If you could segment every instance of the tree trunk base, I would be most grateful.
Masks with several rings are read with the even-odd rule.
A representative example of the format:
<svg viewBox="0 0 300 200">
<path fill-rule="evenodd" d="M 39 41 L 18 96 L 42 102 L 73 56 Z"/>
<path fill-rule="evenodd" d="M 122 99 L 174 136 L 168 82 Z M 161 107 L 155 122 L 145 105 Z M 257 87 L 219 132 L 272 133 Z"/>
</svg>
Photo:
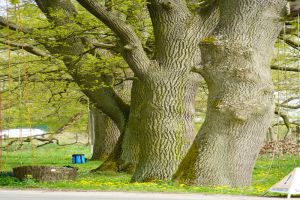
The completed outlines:
<svg viewBox="0 0 300 200">
<path fill-rule="evenodd" d="M 120 172 L 131 174 L 133 174 L 135 170 L 136 165 L 132 164 L 133 163 L 120 164 L 119 162 L 115 161 L 106 161 L 98 167 L 90 171 L 90 173 L 94 173 L 107 171 Z"/>
<path fill-rule="evenodd" d="M 129 174 L 133 174 L 136 168 L 136 165 L 131 163 L 127 163 L 125 164 L 121 164 L 119 167 L 119 172 L 123 172 Z"/>
<path fill-rule="evenodd" d="M 104 155 L 106 156 L 95 157 L 97 156 L 93 156 L 88 160 L 93 161 L 97 161 L 106 160 L 107 159 L 109 155 Z"/>
<path fill-rule="evenodd" d="M 98 167 L 90 171 L 90 173 L 95 173 L 103 171 L 112 171 L 116 172 L 118 171 L 117 162 L 113 161 L 106 161 Z"/>
</svg>

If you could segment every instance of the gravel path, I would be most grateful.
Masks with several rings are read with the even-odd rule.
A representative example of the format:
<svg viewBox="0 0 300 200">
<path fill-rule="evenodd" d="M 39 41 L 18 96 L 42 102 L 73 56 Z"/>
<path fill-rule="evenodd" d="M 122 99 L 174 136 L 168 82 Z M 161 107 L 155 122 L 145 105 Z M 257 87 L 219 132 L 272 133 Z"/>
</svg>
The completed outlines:
<svg viewBox="0 0 300 200">
<path fill-rule="evenodd" d="M 190 194 L 177 194 L 155 193 L 144 193 L 106 192 L 78 192 L 44 191 L 17 190 L 0 190 L 0 200 L 282 200 L 287 198 L 277 198 L 263 197 L 241 196 L 217 195 L 212 195 Z M 292 199 L 300 199 L 299 197 Z"/>
</svg>

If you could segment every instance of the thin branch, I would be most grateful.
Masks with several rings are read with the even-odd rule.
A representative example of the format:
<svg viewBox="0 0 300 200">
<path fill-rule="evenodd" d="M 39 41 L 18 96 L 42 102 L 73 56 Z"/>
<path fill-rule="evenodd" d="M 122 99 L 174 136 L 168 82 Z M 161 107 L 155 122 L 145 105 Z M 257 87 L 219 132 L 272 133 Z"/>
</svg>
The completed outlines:
<svg viewBox="0 0 300 200">
<path fill-rule="evenodd" d="M 80 113 L 77 113 L 70 118 L 67 123 L 60 127 L 55 133 L 56 134 L 60 134 L 65 130 L 71 126 L 76 122 L 82 117 L 84 113 L 82 112 L 78 112 Z"/>
<path fill-rule="evenodd" d="M 279 123 L 281 122 L 277 123 L 276 123 L 272 125 L 272 127 L 279 126 L 287 126 L 283 123 Z M 294 122 L 290 122 L 291 126 L 292 125 L 300 126 L 300 123 Z"/>
</svg>

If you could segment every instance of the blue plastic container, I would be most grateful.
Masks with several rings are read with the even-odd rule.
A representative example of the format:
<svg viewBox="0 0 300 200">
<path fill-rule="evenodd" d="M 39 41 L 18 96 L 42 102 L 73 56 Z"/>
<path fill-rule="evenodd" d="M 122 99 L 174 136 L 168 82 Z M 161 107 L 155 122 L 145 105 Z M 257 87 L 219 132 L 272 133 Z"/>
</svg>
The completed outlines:
<svg viewBox="0 0 300 200">
<path fill-rule="evenodd" d="M 81 164 L 86 163 L 86 159 L 84 154 L 73 154 L 72 157 L 72 163 L 75 164 Z"/>
</svg>

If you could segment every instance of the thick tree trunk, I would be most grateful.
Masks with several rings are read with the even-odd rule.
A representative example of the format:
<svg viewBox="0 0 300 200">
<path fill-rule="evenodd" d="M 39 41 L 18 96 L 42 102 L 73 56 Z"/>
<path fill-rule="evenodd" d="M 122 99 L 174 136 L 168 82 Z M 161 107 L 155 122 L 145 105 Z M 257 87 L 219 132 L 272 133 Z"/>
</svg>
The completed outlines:
<svg viewBox="0 0 300 200">
<path fill-rule="evenodd" d="M 120 158 L 120 162 L 121 164 L 119 167 L 120 171 L 125 171 L 128 173 L 132 173 L 134 172 L 139 159 L 139 150 L 140 148 L 138 139 L 140 132 L 140 123 L 143 111 L 142 108 L 142 101 L 143 101 L 145 97 L 144 90 L 142 82 L 137 79 L 133 81 L 133 82 L 131 94 L 131 108 L 127 127 L 125 132 L 124 139 L 122 145 L 122 153 Z"/>
<path fill-rule="evenodd" d="M 196 90 L 199 79 L 199 75 L 192 73 L 191 69 L 199 64 L 201 59 L 198 44 L 200 36 L 200 29 L 197 23 L 204 23 L 198 18 L 193 16 L 188 9 L 184 1 L 180 1 L 172 2 L 170 6 L 164 4 L 163 2 L 155 0 L 148 4 L 154 28 L 156 42 L 155 59 L 149 63 L 143 60 L 142 63 L 146 63 L 148 71 L 141 73 L 136 73 L 142 93 L 137 95 L 132 99 L 136 98 L 131 105 L 131 111 L 126 133 L 125 131 L 123 149 L 134 146 L 136 136 L 139 142 L 139 150 L 138 163 L 132 179 L 134 181 L 149 181 L 155 179 L 170 179 L 177 168 L 181 160 L 186 153 L 191 143 L 195 136 L 193 126 L 194 104 Z M 131 152 L 131 156 L 125 154 L 130 152 L 128 151 L 121 153 L 125 161 L 124 167 L 127 161 L 131 162 L 129 158 L 135 162 L 136 156 L 136 152 Z M 125 56 L 128 63 L 132 63 L 136 57 L 132 60 Z M 87 3 L 88 1 L 84 1 L 84 7 L 91 8 Z M 98 9 L 99 13 L 98 17 L 103 17 L 101 9 Z"/>
<path fill-rule="evenodd" d="M 218 57 L 217 52 L 214 55 L 216 59 L 215 68 L 210 70 L 209 75 L 211 80 L 208 81 L 209 91 L 207 117 L 192 147 L 176 175 L 177 178 L 185 179 L 190 183 L 209 185 L 221 185 L 242 186 L 250 184 L 253 167 L 260 148 L 265 138 L 265 134 L 271 122 L 273 115 L 272 88 L 270 71 L 265 66 L 265 70 L 261 70 L 259 65 L 253 62 L 249 62 L 242 58 L 234 58 L 235 62 L 229 66 L 225 64 L 232 58 L 230 54 L 234 55 L 236 52 L 226 53 L 226 57 L 221 51 Z M 245 77 L 239 77 L 239 70 L 241 66 L 248 71 L 246 76 L 251 77 L 252 81 Z"/>
<path fill-rule="evenodd" d="M 153 75 L 153 80 L 150 80 L 148 85 L 138 80 L 134 81 L 132 92 L 131 110 L 126 130 L 110 157 L 98 168 L 93 171 L 102 170 L 125 171 L 131 173 L 137 168 L 133 176 L 133 181 L 149 181 L 155 179 L 170 179 L 177 168 L 181 160 L 187 151 L 195 136 L 193 125 L 194 103 L 196 90 L 199 80 L 199 76 L 195 74 L 178 79 L 176 74 L 157 73 Z"/>
<path fill-rule="evenodd" d="M 266 0 L 254 1 L 241 0 L 243 1 L 225 0 L 220 3 L 220 22 L 213 36 L 204 40 L 202 46 L 203 69 L 202 74 L 206 80 L 209 90 L 208 105 L 206 119 L 197 136 L 191 148 L 181 164 L 174 178 L 178 180 L 189 184 L 206 185 L 229 185 L 235 187 L 248 186 L 251 182 L 252 171 L 257 157 L 272 119 L 274 110 L 273 101 L 273 89 L 269 64 L 275 40 L 282 26 L 279 21 L 284 5 L 284 1 L 270 1 Z"/>
<path fill-rule="evenodd" d="M 115 149 L 119 150 L 122 146 L 116 146 L 117 144 L 120 145 L 123 143 L 118 142 L 120 135 L 120 130 L 113 120 L 105 114 L 98 109 L 93 107 L 92 112 L 94 119 L 95 142 L 94 145 L 93 158 L 98 159 L 102 159 L 102 160 L 106 159 L 111 158 L 110 154 L 117 155 L 112 151 Z M 130 90 L 132 85 L 131 81 L 126 81 L 121 84 L 114 87 L 115 91 L 119 97 L 121 97 L 123 101 L 127 104 L 129 104 L 131 100 Z M 124 70 L 123 72 L 126 73 L 126 76 L 129 76 L 133 73 Z M 110 163 L 109 166 L 113 165 L 108 160 L 104 163 Z M 102 169 L 106 169 L 104 165 Z M 111 169 L 109 167 L 107 169 Z"/>
<path fill-rule="evenodd" d="M 100 171 L 111 171 L 118 172 L 119 170 L 119 166 L 121 165 L 120 160 L 121 155 L 122 151 L 122 145 L 124 136 L 124 132 L 122 133 L 121 133 L 116 144 L 106 160 L 98 167 L 90 171 L 93 173 Z"/>
<path fill-rule="evenodd" d="M 119 129 L 118 128 L 110 118 L 96 108 L 91 108 L 91 118 L 90 116 L 91 129 L 93 136 L 93 153 L 91 159 L 92 160 L 103 160 L 107 158 L 115 146 L 120 135 Z"/>
<path fill-rule="evenodd" d="M 138 138 L 140 147 L 139 160 L 135 173 L 133 174 L 132 181 L 150 181 L 156 179 L 170 179 L 173 175 L 195 136 L 193 124 L 195 95 L 199 81 L 199 76 L 191 72 L 192 67 L 197 66 L 200 62 L 200 51 L 198 47 L 198 42 L 200 29 L 196 24 L 201 22 L 196 18 L 194 18 L 186 6 L 185 1 L 170 1 L 169 5 L 165 5 L 163 1 L 155 0 L 149 2 L 148 6 L 153 25 L 156 45 L 155 56 L 155 60 L 151 65 L 151 70 L 141 78 L 145 95 L 140 104 L 141 110 L 141 119 L 139 123 L 139 131 Z"/>
<path fill-rule="evenodd" d="M 176 170 L 181 160 L 189 148 L 191 143 L 195 136 L 193 127 L 194 103 L 195 98 L 194 97 L 198 80 L 196 76 L 187 78 L 178 77 L 178 75 L 160 72 L 152 76 L 152 79 L 146 84 L 144 86 L 146 96 L 145 96 L 141 105 L 141 117 L 139 123 L 139 132 L 138 137 L 140 148 L 139 162 L 132 179 L 134 181 L 150 181 L 154 179 L 170 179 L 173 174 Z"/>
<path fill-rule="evenodd" d="M 139 107 L 139 99 L 143 98 L 141 97 L 143 90 L 140 86 L 138 80 L 134 80 L 132 87 L 130 82 L 130 84 L 123 84 L 124 87 L 120 88 L 117 90 L 120 96 L 128 97 L 124 99 L 128 102 L 131 101 L 131 106 L 129 118 L 125 130 L 119 138 L 119 139 L 113 150 L 107 159 L 97 168 L 91 171 L 93 172 L 100 171 L 116 171 L 121 172 L 133 173 L 135 167 L 138 160 L 139 146 L 136 136 L 138 134 L 139 120 L 140 113 L 142 112 Z M 129 95 L 130 89 L 129 88 L 132 88 L 131 93 L 133 94 Z"/>
</svg>

